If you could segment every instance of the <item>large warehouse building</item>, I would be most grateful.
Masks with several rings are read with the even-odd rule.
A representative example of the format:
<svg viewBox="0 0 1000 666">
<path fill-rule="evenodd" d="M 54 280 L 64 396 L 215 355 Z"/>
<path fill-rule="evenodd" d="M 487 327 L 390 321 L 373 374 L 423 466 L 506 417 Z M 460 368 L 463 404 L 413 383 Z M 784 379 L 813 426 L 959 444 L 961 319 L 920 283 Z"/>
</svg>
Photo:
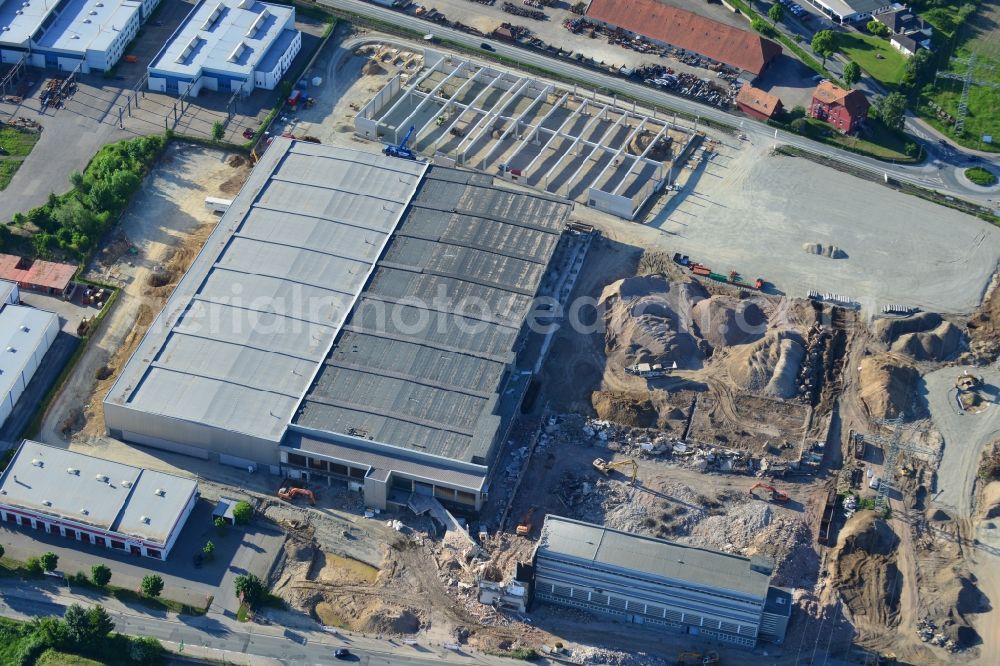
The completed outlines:
<svg viewBox="0 0 1000 666">
<path fill-rule="evenodd" d="M 147 19 L 158 4 L 160 0 L 0 0 L 0 59 L 4 63 L 17 63 L 27 55 L 29 65 L 41 68 L 53 68 L 70 72 L 80 67 L 81 73 L 108 72 L 123 55 L 125 47 L 137 36 L 141 23 Z"/>
<path fill-rule="evenodd" d="M 754 32 L 743 30 L 655 0 L 591 0 L 585 16 L 592 21 L 610 29 L 619 29 L 631 35 L 645 37 L 661 46 L 680 48 L 736 69 L 748 80 L 759 77 L 782 52 L 780 45 Z"/>
<path fill-rule="evenodd" d="M 58 334 L 60 329 L 59 319 L 56 314 L 26 306 L 4 304 L 0 310 L 0 381 L 0 395 L 4 396 L 0 407 L 0 426 L 9 417 Z"/>
<path fill-rule="evenodd" d="M 301 48 L 301 33 L 294 27 L 296 10 L 292 6 L 268 4 L 252 0 L 201 0 L 190 13 L 148 66 L 148 85 L 151 90 L 175 94 L 186 93 L 196 95 L 203 89 L 215 91 L 251 93 L 255 88 L 274 89 L 284 75 Z"/>
<path fill-rule="evenodd" d="M 411 493 L 431 495 L 454 507 L 478 510 L 488 489 L 491 467 L 531 377 L 517 359 L 527 334 L 524 325 L 567 221 L 570 205 L 551 198 L 501 189 L 488 176 L 340 148 L 278 138 L 270 147 L 125 367 L 104 402 L 108 434 L 128 441 L 248 467 L 259 465 L 318 483 L 343 478 L 362 490 L 370 507 L 406 502 Z"/>
<path fill-rule="evenodd" d="M 536 601 L 580 608 L 641 624 L 655 625 L 746 647 L 754 647 L 759 639 L 779 644 L 783 641 L 791 611 L 791 597 L 787 592 L 770 586 L 771 564 L 767 562 L 619 531 L 549 514 L 545 520 L 534 556 L 534 597 Z"/>
<path fill-rule="evenodd" d="M 0 518 L 4 523 L 30 527 L 73 540 L 158 559 L 167 558 L 199 496 L 194 480 L 105 460 L 34 442 L 25 439 L 0 479 Z"/>
</svg>

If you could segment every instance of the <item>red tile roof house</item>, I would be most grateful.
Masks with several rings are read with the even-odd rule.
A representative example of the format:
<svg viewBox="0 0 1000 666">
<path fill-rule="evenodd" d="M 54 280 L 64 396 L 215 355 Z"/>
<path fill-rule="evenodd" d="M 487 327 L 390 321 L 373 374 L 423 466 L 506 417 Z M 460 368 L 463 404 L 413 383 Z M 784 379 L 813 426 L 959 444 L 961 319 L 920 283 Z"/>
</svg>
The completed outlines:
<svg viewBox="0 0 1000 666">
<path fill-rule="evenodd" d="M 72 281 L 77 269 L 74 265 L 39 260 L 35 260 L 8 254 L 0 254 L 0 279 L 17 283 L 19 287 L 53 295 L 67 296 L 70 292 Z"/>
<path fill-rule="evenodd" d="M 662 46 L 677 47 L 739 70 L 746 79 L 759 77 L 771 63 L 781 55 L 782 49 L 778 44 L 755 33 L 743 30 L 652 0 L 592 0 L 586 12 L 587 19 L 611 29 L 620 29 L 632 35 L 641 35 Z"/>
<path fill-rule="evenodd" d="M 735 99 L 736 104 L 740 111 L 753 118 L 763 121 L 770 120 L 783 111 L 782 101 L 776 96 L 745 83 L 740 89 Z"/>
<path fill-rule="evenodd" d="M 857 90 L 844 90 L 827 81 L 823 81 L 814 91 L 809 109 L 809 116 L 826 121 L 842 133 L 854 133 L 860 130 L 867 118 L 870 105 L 864 94 Z"/>
</svg>

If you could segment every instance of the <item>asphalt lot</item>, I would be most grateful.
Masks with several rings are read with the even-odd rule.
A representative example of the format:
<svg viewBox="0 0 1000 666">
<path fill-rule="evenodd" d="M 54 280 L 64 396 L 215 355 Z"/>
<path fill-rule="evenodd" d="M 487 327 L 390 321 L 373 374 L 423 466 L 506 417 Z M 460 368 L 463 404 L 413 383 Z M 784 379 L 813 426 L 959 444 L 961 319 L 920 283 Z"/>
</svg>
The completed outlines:
<svg viewBox="0 0 1000 666">
<path fill-rule="evenodd" d="M 214 598 L 212 609 L 222 613 L 235 613 L 238 603 L 233 592 L 232 578 L 248 571 L 262 577 L 266 576 L 284 541 L 283 534 L 256 521 L 245 527 L 227 529 L 225 535 L 220 535 L 211 520 L 213 505 L 202 499 L 195 507 L 167 561 L 159 561 L 80 542 L 70 541 L 58 535 L 26 528 L 0 526 L 0 541 L 4 546 L 7 557 L 22 561 L 47 551 L 55 552 L 59 557 L 58 569 L 68 575 L 81 571 L 89 575 L 92 565 L 106 563 L 113 571 L 112 584 L 122 587 L 137 588 L 143 576 L 155 572 L 165 580 L 164 597 L 197 606 L 204 606 L 209 598 Z M 215 559 L 197 568 L 193 565 L 193 557 L 210 539 L 215 547 Z"/>
</svg>

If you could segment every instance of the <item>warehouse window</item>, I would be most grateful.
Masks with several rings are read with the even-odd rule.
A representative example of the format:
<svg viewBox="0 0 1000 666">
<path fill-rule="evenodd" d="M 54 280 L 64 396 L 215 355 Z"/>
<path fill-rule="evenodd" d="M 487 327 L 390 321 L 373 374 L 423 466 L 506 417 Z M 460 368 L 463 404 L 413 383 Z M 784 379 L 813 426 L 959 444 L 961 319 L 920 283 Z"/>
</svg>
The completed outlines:
<svg viewBox="0 0 1000 666">
<path fill-rule="evenodd" d="M 298 454 L 288 453 L 288 463 L 292 465 L 302 466 L 306 466 L 306 458 L 303 456 Z"/>
</svg>

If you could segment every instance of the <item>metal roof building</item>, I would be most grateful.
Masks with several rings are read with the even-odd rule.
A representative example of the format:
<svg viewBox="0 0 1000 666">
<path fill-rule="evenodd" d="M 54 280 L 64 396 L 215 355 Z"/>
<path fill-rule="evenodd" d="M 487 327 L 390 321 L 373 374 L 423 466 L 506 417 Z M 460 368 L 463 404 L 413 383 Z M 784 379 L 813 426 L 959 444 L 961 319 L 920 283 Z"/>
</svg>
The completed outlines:
<svg viewBox="0 0 1000 666">
<path fill-rule="evenodd" d="M 198 497 L 197 483 L 193 480 L 85 455 L 25 439 L 0 479 L 0 520 L 6 523 L 33 527 L 71 539 L 161 559 L 166 559 Z"/>
<path fill-rule="evenodd" d="M 8 418 L 58 334 L 60 328 L 58 315 L 26 306 L 2 304 L 0 312 L 0 395 L 4 396 L 0 407 L 0 426 Z"/>
<path fill-rule="evenodd" d="M 889 0 L 807 0 L 816 8 L 835 21 L 841 23 L 855 23 L 869 18 L 891 7 L 893 2 Z"/>
<path fill-rule="evenodd" d="M 123 55 L 124 48 L 136 37 L 141 24 L 159 4 L 159 0 L 59 0 L 48 2 L 37 0 L 4 0 L 0 5 L 0 59 L 5 63 L 16 63 L 26 55 L 30 65 L 72 71 L 79 66 L 83 73 L 109 71 Z"/>
<path fill-rule="evenodd" d="M 495 188 L 491 177 L 335 147 L 278 139 L 272 144 L 121 373 L 104 402 L 108 433 L 126 440 L 249 467 L 261 464 L 322 482 L 343 477 L 363 488 L 369 505 L 385 507 L 393 492 L 433 494 L 443 501 L 478 509 L 488 482 L 490 466 L 524 392 L 514 363 L 526 317 L 566 222 L 570 206 L 555 199 Z"/>
<path fill-rule="evenodd" d="M 571 606 L 626 619 L 631 622 L 657 625 L 752 648 L 759 638 L 780 643 L 783 639 L 791 608 L 790 594 L 770 586 L 771 563 L 763 559 L 753 559 L 624 532 L 549 514 L 545 520 L 534 556 L 535 579 L 534 594 L 538 601 Z"/>
<path fill-rule="evenodd" d="M 293 6 L 268 4 L 254 0 L 200 0 L 148 66 L 149 89 L 176 94 L 187 92 L 194 96 L 203 88 L 214 91 L 251 93 L 254 88 L 274 89 L 301 48 L 301 33 L 295 29 L 295 10 Z"/>
</svg>

